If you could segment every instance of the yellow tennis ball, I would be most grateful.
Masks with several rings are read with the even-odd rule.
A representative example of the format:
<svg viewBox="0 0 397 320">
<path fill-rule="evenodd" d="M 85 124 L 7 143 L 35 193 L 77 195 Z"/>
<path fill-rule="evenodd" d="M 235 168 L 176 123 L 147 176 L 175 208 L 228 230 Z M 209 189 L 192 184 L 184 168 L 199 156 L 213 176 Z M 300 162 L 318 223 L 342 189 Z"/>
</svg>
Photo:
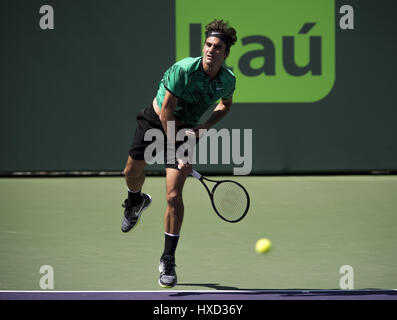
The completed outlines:
<svg viewBox="0 0 397 320">
<path fill-rule="evenodd" d="M 266 238 L 260 238 L 256 243 L 256 244 L 255 248 L 258 253 L 265 253 L 269 251 L 271 247 L 272 243 L 271 240 L 270 240 Z"/>
</svg>

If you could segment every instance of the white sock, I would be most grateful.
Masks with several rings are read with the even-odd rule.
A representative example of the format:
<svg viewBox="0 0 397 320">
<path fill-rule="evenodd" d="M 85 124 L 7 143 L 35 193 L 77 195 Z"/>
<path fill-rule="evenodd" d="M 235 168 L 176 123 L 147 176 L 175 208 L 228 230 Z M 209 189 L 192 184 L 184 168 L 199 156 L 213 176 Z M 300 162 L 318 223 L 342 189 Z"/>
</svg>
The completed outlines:
<svg viewBox="0 0 397 320">
<path fill-rule="evenodd" d="M 172 234 L 165 232 L 165 234 L 171 237 L 178 237 L 181 235 L 177 234 Z"/>
<path fill-rule="evenodd" d="M 141 193 L 141 190 L 137 191 L 130 190 L 127 186 L 127 188 L 128 192 L 133 193 Z"/>
</svg>

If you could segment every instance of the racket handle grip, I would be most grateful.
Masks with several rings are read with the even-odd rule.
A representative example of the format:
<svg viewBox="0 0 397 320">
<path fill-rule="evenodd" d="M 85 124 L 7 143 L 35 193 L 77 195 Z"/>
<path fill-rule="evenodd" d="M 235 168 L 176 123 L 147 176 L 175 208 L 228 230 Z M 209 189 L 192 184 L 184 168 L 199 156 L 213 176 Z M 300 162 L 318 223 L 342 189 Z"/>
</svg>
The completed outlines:
<svg viewBox="0 0 397 320">
<path fill-rule="evenodd" d="M 197 171 L 193 169 L 191 175 L 197 179 L 200 180 L 202 176 L 201 175 L 201 174 L 197 172 Z"/>
</svg>

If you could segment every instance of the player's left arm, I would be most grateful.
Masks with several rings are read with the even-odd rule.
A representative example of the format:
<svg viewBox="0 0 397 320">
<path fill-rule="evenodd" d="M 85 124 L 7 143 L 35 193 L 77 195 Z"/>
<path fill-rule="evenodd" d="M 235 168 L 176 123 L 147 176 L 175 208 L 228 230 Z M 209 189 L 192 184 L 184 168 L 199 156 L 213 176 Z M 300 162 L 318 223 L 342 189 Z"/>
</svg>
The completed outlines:
<svg viewBox="0 0 397 320">
<path fill-rule="evenodd" d="M 208 129 L 212 127 L 222 119 L 224 118 L 231 108 L 232 104 L 232 98 L 223 99 L 223 97 L 221 100 L 215 108 L 212 113 L 208 120 L 204 123 L 196 126 L 191 129 L 195 132 L 198 137 L 199 135 L 199 129 Z"/>
</svg>

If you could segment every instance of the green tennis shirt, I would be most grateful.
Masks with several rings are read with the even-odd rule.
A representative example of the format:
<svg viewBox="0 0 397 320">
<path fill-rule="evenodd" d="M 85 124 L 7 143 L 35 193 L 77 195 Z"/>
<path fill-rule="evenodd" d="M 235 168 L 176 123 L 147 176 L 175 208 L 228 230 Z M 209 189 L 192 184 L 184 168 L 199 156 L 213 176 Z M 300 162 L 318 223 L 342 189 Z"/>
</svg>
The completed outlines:
<svg viewBox="0 0 397 320">
<path fill-rule="evenodd" d="M 202 65 L 202 57 L 189 57 L 175 63 L 165 72 L 162 79 L 159 83 L 156 99 L 160 110 L 167 90 L 179 99 L 174 112 L 175 118 L 185 123 L 193 126 L 197 124 L 201 117 L 208 108 L 215 105 L 221 99 L 227 99 L 231 98 L 235 89 L 236 79 L 232 71 L 222 65 L 219 73 L 216 78 L 211 81 L 209 76 L 204 71 Z"/>
</svg>

